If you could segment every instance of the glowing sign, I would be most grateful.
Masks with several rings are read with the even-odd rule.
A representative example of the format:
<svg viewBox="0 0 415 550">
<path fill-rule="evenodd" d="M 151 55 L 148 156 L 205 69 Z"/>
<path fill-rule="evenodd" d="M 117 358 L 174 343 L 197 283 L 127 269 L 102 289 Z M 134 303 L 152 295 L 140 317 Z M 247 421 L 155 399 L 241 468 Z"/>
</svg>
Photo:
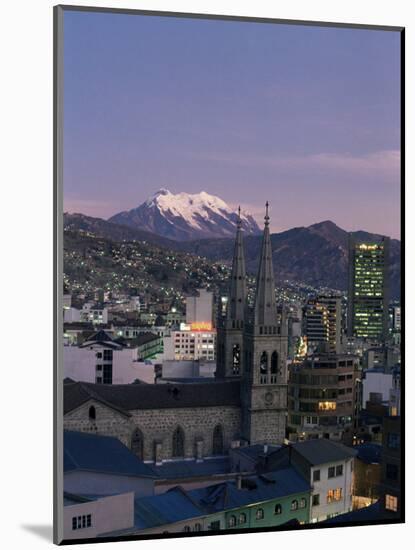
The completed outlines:
<svg viewBox="0 0 415 550">
<path fill-rule="evenodd" d="M 194 322 L 196 323 L 191 323 L 191 330 L 196 331 L 211 331 L 212 329 L 212 323 L 210 322 Z"/>
</svg>

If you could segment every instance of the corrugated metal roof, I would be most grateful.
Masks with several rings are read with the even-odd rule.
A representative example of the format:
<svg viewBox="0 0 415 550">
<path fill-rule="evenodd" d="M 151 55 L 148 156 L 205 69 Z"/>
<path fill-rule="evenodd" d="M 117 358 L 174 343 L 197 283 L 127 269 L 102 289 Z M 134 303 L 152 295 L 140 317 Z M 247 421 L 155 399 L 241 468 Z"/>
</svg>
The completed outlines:
<svg viewBox="0 0 415 550">
<path fill-rule="evenodd" d="M 157 473 L 149 466 L 145 464 L 139 459 L 124 445 L 115 437 L 102 436 L 98 435 L 79 432 L 64 431 L 64 472 L 68 472 L 78 470 L 96 472 L 118 475 L 125 475 L 138 477 L 157 478 Z"/>
<path fill-rule="evenodd" d="M 312 465 L 324 464 L 326 463 L 339 461 L 356 456 L 357 451 L 340 443 L 322 438 L 324 439 L 313 439 L 297 443 L 293 445 L 293 449 L 307 460 Z"/>
</svg>

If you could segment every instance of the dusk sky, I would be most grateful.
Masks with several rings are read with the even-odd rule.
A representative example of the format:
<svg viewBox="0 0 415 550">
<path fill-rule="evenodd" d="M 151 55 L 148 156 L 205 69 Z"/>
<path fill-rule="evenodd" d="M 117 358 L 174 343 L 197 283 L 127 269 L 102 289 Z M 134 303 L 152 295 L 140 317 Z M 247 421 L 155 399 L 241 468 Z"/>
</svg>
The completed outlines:
<svg viewBox="0 0 415 550">
<path fill-rule="evenodd" d="M 208 20 L 170 18 L 82 12 L 64 12 L 64 210 L 103 218 L 136 207 L 163 186 L 173 192 L 208 192 L 251 212 L 262 223 L 265 200 L 270 201 L 272 231 L 279 231 L 330 219 L 346 230 L 362 229 L 400 238 L 400 36 L 398 32 Z"/>
</svg>

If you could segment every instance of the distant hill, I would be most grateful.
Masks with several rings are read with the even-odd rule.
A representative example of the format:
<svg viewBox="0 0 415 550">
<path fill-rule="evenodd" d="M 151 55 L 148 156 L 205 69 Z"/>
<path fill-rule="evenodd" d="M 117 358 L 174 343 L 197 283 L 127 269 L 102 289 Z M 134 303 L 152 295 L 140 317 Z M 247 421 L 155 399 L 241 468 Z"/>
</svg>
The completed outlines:
<svg viewBox="0 0 415 550">
<path fill-rule="evenodd" d="M 315 287 L 326 287 L 342 290 L 347 290 L 348 264 L 348 232 L 339 227 L 331 221 L 325 221 L 306 227 L 298 227 L 279 233 L 272 234 L 271 239 L 273 254 L 273 261 L 277 284 L 285 281 L 302 282 Z M 181 242 L 168 239 L 152 233 L 79 214 L 64 214 L 64 225 L 66 229 L 86 231 L 114 241 L 135 241 L 146 242 L 159 247 L 185 252 L 215 261 L 230 262 L 233 254 L 234 238 L 223 238 L 203 239 Z M 401 242 L 391 238 L 390 255 L 390 280 L 391 298 L 400 299 L 400 272 Z M 261 235 L 247 235 L 244 239 L 244 244 L 247 268 L 249 272 L 256 273 L 260 251 Z M 377 240 L 382 236 L 362 231 L 353 233 L 361 240 Z"/>
</svg>

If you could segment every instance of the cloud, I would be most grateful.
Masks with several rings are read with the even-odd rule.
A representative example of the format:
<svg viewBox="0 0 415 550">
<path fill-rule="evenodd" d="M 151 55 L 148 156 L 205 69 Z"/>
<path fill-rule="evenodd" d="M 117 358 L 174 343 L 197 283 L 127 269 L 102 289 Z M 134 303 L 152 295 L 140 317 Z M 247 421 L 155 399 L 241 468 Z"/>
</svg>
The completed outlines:
<svg viewBox="0 0 415 550">
<path fill-rule="evenodd" d="M 212 153 L 197 155 L 201 159 L 248 167 L 266 167 L 284 171 L 288 170 L 296 173 L 305 171 L 321 174 L 325 172 L 330 173 L 335 172 L 339 174 L 367 177 L 380 176 L 384 179 L 399 176 L 400 164 L 400 150 L 383 150 L 359 155 L 348 153 L 324 153 L 280 156 L 276 155 L 240 154 L 234 154 Z"/>
</svg>

